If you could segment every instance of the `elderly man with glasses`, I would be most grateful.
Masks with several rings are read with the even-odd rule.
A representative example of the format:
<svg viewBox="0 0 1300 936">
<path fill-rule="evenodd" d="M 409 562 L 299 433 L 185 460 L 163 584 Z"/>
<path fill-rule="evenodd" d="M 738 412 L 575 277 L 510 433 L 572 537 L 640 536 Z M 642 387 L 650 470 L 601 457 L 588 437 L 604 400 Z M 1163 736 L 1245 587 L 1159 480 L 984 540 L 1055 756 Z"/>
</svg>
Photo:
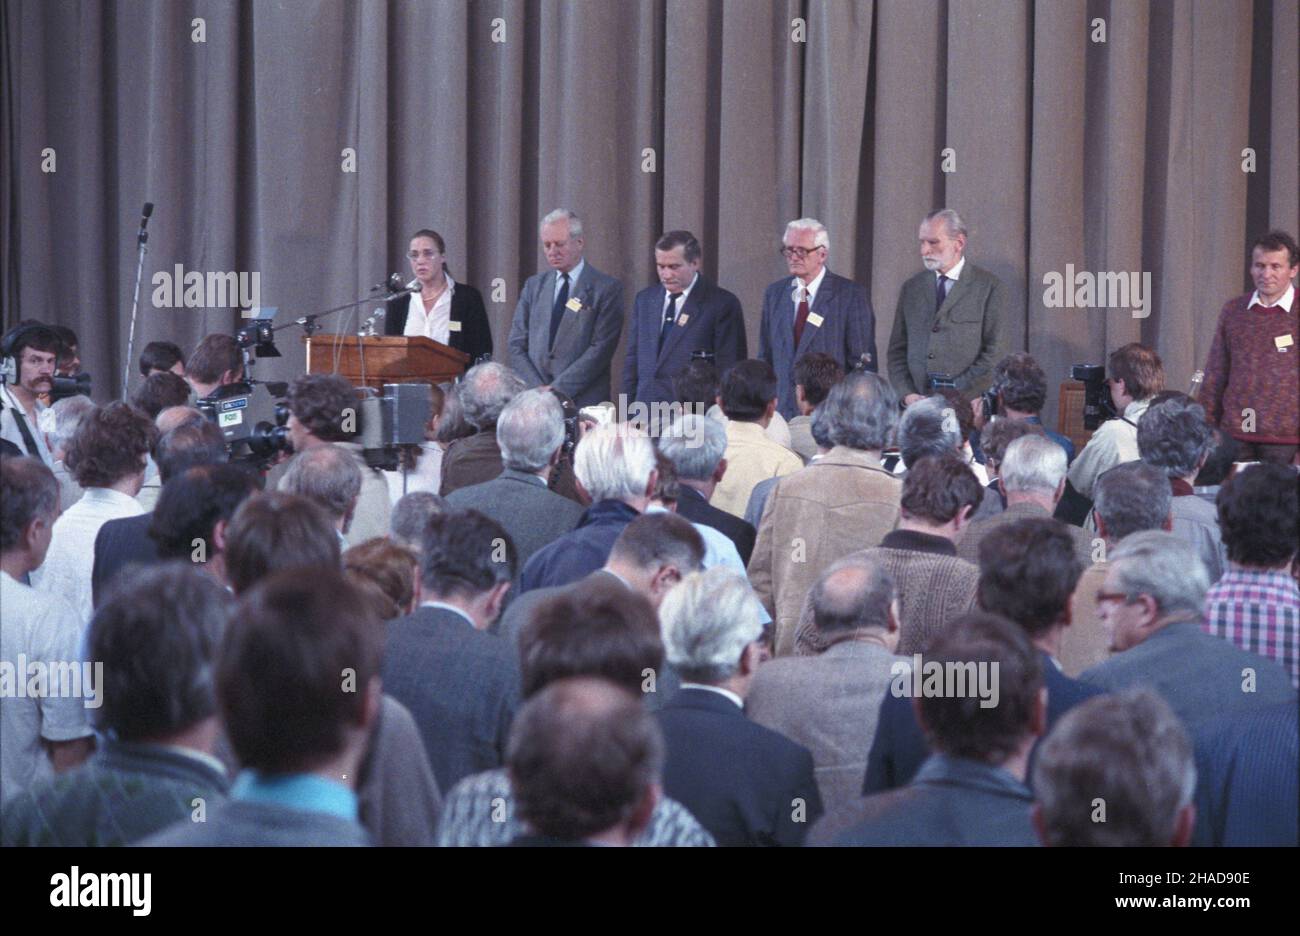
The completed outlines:
<svg viewBox="0 0 1300 936">
<path fill-rule="evenodd" d="M 828 231 L 822 223 L 809 217 L 791 221 L 786 227 L 781 252 L 791 274 L 769 285 L 765 291 L 761 320 L 759 357 L 771 365 L 778 377 L 778 412 L 787 420 L 799 415 L 795 389 L 794 362 L 811 351 L 829 354 L 846 372 L 860 365 L 871 371 L 877 371 L 874 313 L 865 288 L 830 271 L 826 265 L 830 247 Z"/>
</svg>

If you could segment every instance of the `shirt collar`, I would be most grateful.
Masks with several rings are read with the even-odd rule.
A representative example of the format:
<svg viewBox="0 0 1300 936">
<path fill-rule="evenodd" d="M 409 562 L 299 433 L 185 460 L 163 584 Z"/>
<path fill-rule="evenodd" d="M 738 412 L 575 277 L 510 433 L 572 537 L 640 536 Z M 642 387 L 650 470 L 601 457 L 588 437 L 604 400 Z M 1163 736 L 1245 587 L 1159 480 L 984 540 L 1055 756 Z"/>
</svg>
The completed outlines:
<svg viewBox="0 0 1300 936">
<path fill-rule="evenodd" d="M 585 258 L 579 261 L 579 263 L 568 272 L 569 280 L 569 286 L 571 290 L 579 279 L 585 267 Z M 561 282 L 560 278 L 563 274 L 559 271 L 556 271 L 556 287 L 558 288 Z"/>
<path fill-rule="evenodd" d="M 1195 492 L 1192 485 L 1180 478 L 1170 478 L 1172 496 L 1176 497 L 1185 496 L 1194 496 Z"/>
<path fill-rule="evenodd" d="M 543 487 L 547 487 L 547 482 L 537 475 L 515 469 L 505 468 L 499 477 L 521 481 Z"/>
<path fill-rule="evenodd" d="M 941 274 L 937 271 L 935 271 L 937 283 L 938 276 L 943 275 L 950 281 L 955 282 L 959 279 L 964 268 L 965 260 L 964 256 L 945 274 Z"/>
<path fill-rule="evenodd" d="M 143 511 L 136 498 L 114 489 L 103 487 L 91 487 L 85 489 L 81 500 L 88 504 L 97 502 L 102 504 L 111 505 L 133 506 Z"/>
<path fill-rule="evenodd" d="M 313 774 L 293 774 L 281 776 L 264 776 L 253 770 L 247 770 L 240 773 L 231 788 L 231 799 L 278 805 L 303 811 L 322 813 L 353 821 L 358 819 L 357 797 L 354 791 L 344 784 Z"/>
<path fill-rule="evenodd" d="M 726 698 L 735 704 L 739 708 L 743 709 L 744 705 L 743 699 L 735 693 L 729 690 L 714 686 L 683 681 L 680 685 L 680 689 L 693 689 L 702 690 L 718 694 Z"/>
<path fill-rule="evenodd" d="M 461 608 L 436 600 L 428 600 L 421 603 L 421 607 L 427 607 L 443 609 L 454 613 L 462 618 L 472 627 L 477 628 L 472 618 Z"/>
<path fill-rule="evenodd" d="M 681 292 L 677 307 L 679 312 L 688 300 L 689 296 L 693 289 L 699 283 L 700 274 L 696 272 L 690 284 Z M 664 306 L 666 309 L 671 296 L 667 289 L 665 289 Z"/>
<path fill-rule="evenodd" d="M 812 282 L 807 285 L 808 299 L 810 306 L 815 302 L 815 298 L 820 286 L 824 279 L 827 272 L 827 267 L 823 265 L 822 269 Z M 792 284 L 792 291 L 796 302 L 798 301 L 802 284 L 802 280 L 797 276 L 794 276 Z"/>
<path fill-rule="evenodd" d="M 1292 308 L 1296 291 L 1294 284 L 1291 284 L 1283 294 L 1276 302 L 1269 306 L 1265 306 L 1265 308 L 1280 308 L 1290 313 Z M 1255 290 L 1247 305 L 1247 309 L 1256 304 L 1263 305 L 1259 291 Z"/>
<path fill-rule="evenodd" d="M 1150 405 L 1150 399 L 1144 399 L 1142 400 L 1135 400 L 1126 406 L 1123 416 L 1130 421 L 1135 422 L 1146 412 Z"/>
<path fill-rule="evenodd" d="M 957 553 L 955 544 L 947 538 L 918 531 L 898 529 L 886 534 L 880 545 L 885 548 L 922 552 L 955 557 Z"/>
</svg>

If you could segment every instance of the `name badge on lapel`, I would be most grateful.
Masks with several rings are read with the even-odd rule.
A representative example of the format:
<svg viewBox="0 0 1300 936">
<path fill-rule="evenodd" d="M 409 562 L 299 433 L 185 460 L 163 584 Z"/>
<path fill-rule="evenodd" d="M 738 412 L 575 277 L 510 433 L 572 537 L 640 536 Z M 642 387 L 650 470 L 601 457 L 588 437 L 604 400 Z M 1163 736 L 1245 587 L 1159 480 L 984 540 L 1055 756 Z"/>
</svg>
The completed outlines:
<svg viewBox="0 0 1300 936">
<path fill-rule="evenodd" d="M 1294 344 L 1294 338 L 1289 334 L 1275 337 L 1275 346 L 1279 352 L 1286 352 L 1287 349 Z"/>
<path fill-rule="evenodd" d="M 457 320 L 449 320 L 448 325 L 449 331 L 454 332 L 460 332 L 462 329 L 462 323 Z"/>
<path fill-rule="evenodd" d="M 572 297 L 567 302 L 565 307 L 570 311 L 575 312 L 581 311 L 583 307 L 582 301 L 576 297 Z"/>
<path fill-rule="evenodd" d="M 689 315 L 685 314 L 680 314 L 676 320 L 676 325 L 684 327 L 688 323 L 689 319 Z"/>
<path fill-rule="evenodd" d="M 806 319 L 806 323 L 815 327 L 819 327 L 823 324 L 824 320 L 823 316 L 819 315 L 820 314 L 810 312 Z"/>
</svg>

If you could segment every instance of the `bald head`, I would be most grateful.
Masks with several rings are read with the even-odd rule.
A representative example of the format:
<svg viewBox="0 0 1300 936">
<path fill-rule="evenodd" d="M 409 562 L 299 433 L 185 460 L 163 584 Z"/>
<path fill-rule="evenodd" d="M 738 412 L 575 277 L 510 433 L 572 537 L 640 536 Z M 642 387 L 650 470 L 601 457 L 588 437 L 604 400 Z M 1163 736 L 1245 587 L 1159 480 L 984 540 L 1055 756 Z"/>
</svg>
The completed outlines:
<svg viewBox="0 0 1300 936">
<path fill-rule="evenodd" d="M 894 584 L 887 571 L 873 560 L 863 557 L 849 557 L 832 565 L 813 587 L 810 595 L 816 627 L 822 635 L 831 636 L 873 630 L 885 635 L 897 631 L 891 608 L 894 598 Z"/>
<path fill-rule="evenodd" d="M 185 406 L 173 406 L 162 409 L 154 420 L 160 436 L 180 426 L 195 421 L 207 419 L 202 412 L 193 406 Z"/>
</svg>

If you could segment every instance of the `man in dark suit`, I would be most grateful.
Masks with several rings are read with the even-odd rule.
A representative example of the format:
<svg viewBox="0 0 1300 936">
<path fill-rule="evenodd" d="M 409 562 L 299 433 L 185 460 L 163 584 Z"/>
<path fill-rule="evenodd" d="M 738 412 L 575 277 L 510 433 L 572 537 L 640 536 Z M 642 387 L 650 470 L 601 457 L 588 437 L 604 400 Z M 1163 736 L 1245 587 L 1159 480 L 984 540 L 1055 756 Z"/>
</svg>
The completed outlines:
<svg viewBox="0 0 1300 936">
<path fill-rule="evenodd" d="M 1295 847 L 1300 845 L 1300 729 L 1297 706 L 1285 702 L 1244 716 L 1227 716 L 1199 724 L 1194 737 L 1198 775 L 1196 828 L 1193 844 L 1215 846 L 1272 846 Z"/>
<path fill-rule="evenodd" d="M 449 790 L 464 777 L 503 764 L 510 723 L 519 700 L 518 666 L 513 646 L 487 630 L 498 616 L 517 567 L 514 545 L 499 524 L 474 510 L 433 515 L 425 529 L 419 580 L 420 605 L 414 613 L 390 622 L 382 673 L 385 690 L 409 709 L 420 730 L 439 788 Z"/>
<path fill-rule="evenodd" d="M 1058 521 L 1045 517 L 1024 519 L 998 527 L 985 537 L 979 554 L 980 570 L 976 598 L 979 608 L 1014 622 L 1026 633 L 1038 653 L 1047 693 L 1046 719 L 1048 729 L 1071 708 L 1100 691 L 1063 675 L 1056 658 L 1065 629 L 1071 625 L 1072 597 L 1082 571 L 1072 537 Z M 868 794 L 903 786 L 914 776 L 931 751 L 909 699 L 885 695 L 875 736 L 870 750 L 863 792 Z"/>
<path fill-rule="evenodd" d="M 870 371 L 877 371 L 874 314 L 865 288 L 828 270 L 825 264 L 829 250 L 829 235 L 824 225 L 814 219 L 804 218 L 789 223 L 784 234 L 782 251 L 791 275 L 769 285 L 765 292 L 761 319 L 759 357 L 772 366 L 778 378 L 778 411 L 787 421 L 798 415 L 793 371 L 795 360 L 815 350 L 832 356 L 846 372 L 862 364 Z"/>
<path fill-rule="evenodd" d="M 525 388 L 525 383 L 517 373 L 499 362 L 485 362 L 470 369 L 456 388 L 465 420 L 477 430 L 472 435 L 454 440 L 443 455 L 439 495 L 444 497 L 461 488 L 483 483 L 499 476 L 504 468 L 497 432 L 497 422 L 506 405 Z"/>
<path fill-rule="evenodd" d="M 755 670 L 769 655 L 762 622 L 762 608 L 745 579 L 730 569 L 719 567 L 688 577 L 667 596 L 660 610 L 667 661 L 681 674 L 682 687 L 658 713 L 666 744 L 664 793 L 684 804 L 721 845 L 801 845 L 809 825 L 823 813 L 810 751 L 785 737 L 746 718 L 743 707 Z"/>
<path fill-rule="evenodd" d="M 101 527 L 96 537 L 92 573 L 92 588 L 93 600 L 96 607 L 105 599 L 109 586 L 121 571 L 133 563 L 149 564 L 159 558 L 157 544 L 147 535 L 153 516 L 153 512 L 132 517 L 110 520 Z M 221 430 L 196 410 L 191 410 L 185 421 L 161 433 L 153 455 L 163 484 L 194 466 L 226 462 L 227 455 Z"/>
<path fill-rule="evenodd" d="M 901 289 L 887 354 L 889 378 L 905 407 L 931 393 L 929 374 L 944 374 L 954 379 L 957 390 L 971 400 L 990 386 L 992 368 L 999 359 L 1006 292 L 1000 281 L 989 272 L 965 261 L 967 230 L 960 216 L 953 209 L 942 209 L 927 215 L 919 230 L 921 257 L 926 269 L 907 280 Z"/>
<path fill-rule="evenodd" d="M 579 677 L 558 680 L 541 690 L 522 707 L 512 729 L 507 758 L 510 783 L 519 814 L 532 831 L 515 839 L 512 846 L 631 845 L 649 824 L 660 795 L 660 776 L 663 760 L 663 739 L 656 722 L 635 695 L 606 679 Z"/>
<path fill-rule="evenodd" d="M 680 492 L 676 512 L 690 521 L 714 528 L 726 535 L 734 544 L 742 562 L 748 565 L 755 544 L 756 530 L 752 525 L 732 514 L 712 506 L 709 501 L 717 484 L 726 473 L 727 432 L 722 422 L 699 414 L 689 413 L 680 417 L 660 435 L 659 451 L 672 462 L 677 474 Z"/>
<path fill-rule="evenodd" d="M 578 408 L 610 400 L 610 362 L 617 348 L 624 317 L 622 284 L 584 261 L 585 240 L 581 220 L 571 210 L 559 209 L 543 217 L 540 227 L 542 247 L 551 270 L 531 276 L 523 287 L 515 311 L 508 340 L 511 367 L 531 386 L 550 386 L 572 398 Z"/>
<path fill-rule="evenodd" d="M 692 233 L 679 230 L 665 233 L 655 244 L 655 258 L 660 284 L 640 291 L 635 298 L 632 318 L 629 328 L 623 375 L 623 391 L 629 401 L 647 404 L 676 402 L 672 379 L 688 365 L 695 351 L 711 352 L 720 373 L 747 356 L 746 331 L 739 298 L 700 275 L 701 246 Z"/>
<path fill-rule="evenodd" d="M 1277 662 L 1244 650 L 1202 630 L 1205 596 L 1209 588 L 1209 574 L 1195 546 L 1170 532 L 1151 530 L 1127 535 L 1109 555 L 1106 577 L 1097 598 L 1098 616 L 1111 641 L 1112 657 L 1082 673 L 1081 680 L 1111 691 L 1145 684 L 1161 694 L 1191 731 L 1200 721 L 1227 714 L 1245 715 L 1275 704 L 1295 704 L 1296 696 L 1287 671 Z"/>
<path fill-rule="evenodd" d="M 912 694 L 915 687 L 925 687 L 911 702 L 933 743 L 934 752 L 907 786 L 862 799 L 853 825 L 841 832 L 828 821 L 812 831 L 813 842 L 857 846 L 1025 846 L 1037 844 L 1030 817 L 1032 796 L 1025 783 L 1030 751 L 1044 730 L 1046 699 L 1040 655 L 1022 628 L 994 615 L 974 611 L 957 619 L 930 645 L 920 674 L 913 669 L 898 674 L 890 695 Z"/>
<path fill-rule="evenodd" d="M 1146 689 L 1106 695 L 1088 700 L 1071 711 L 1042 743 L 1033 771 L 1036 800 L 1031 816 L 1043 845 L 1059 847 L 1140 847 L 1155 848 L 1187 846 L 1192 837 L 1195 813 L 1192 799 L 1198 780 L 1191 741 L 1175 713 L 1159 695 Z"/>
<path fill-rule="evenodd" d="M 501 524 L 515 545 L 521 567 L 538 550 L 574 528 L 584 512 L 581 505 L 548 489 L 547 482 L 562 453 L 565 434 L 563 412 L 558 401 L 550 391 L 534 389 L 517 394 L 503 409 L 496 423 L 495 435 L 504 469 L 495 479 L 457 489 L 447 496 L 447 505 L 456 510 L 477 510 Z"/>
</svg>

